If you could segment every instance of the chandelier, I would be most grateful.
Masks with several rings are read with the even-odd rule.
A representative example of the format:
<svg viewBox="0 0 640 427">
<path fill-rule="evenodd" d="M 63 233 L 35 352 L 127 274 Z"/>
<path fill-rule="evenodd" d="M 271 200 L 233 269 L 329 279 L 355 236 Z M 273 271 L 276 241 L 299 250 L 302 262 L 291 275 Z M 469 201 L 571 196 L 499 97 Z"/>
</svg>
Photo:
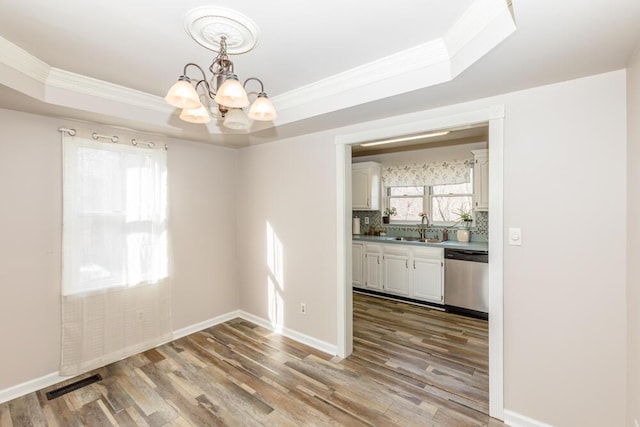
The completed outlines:
<svg viewBox="0 0 640 427">
<path fill-rule="evenodd" d="M 217 54 L 208 68 L 212 75 L 209 81 L 202 67 L 194 63 L 187 63 L 184 67 L 183 73 L 169 90 L 164 99 L 171 106 L 182 109 L 179 118 L 190 123 L 208 123 L 211 119 L 210 111 L 211 101 L 215 102 L 220 117 L 224 118 L 223 126 L 236 130 L 248 130 L 250 126 L 250 120 L 269 121 L 276 119 L 277 114 L 275 109 L 264 90 L 263 82 L 255 77 L 247 78 L 242 84 L 235 73 L 233 63 L 229 58 L 226 35 L 218 33 L 219 37 Z M 257 97 L 251 104 L 245 87 L 251 82 L 257 82 L 260 88 L 258 92 L 249 92 Z M 216 9 L 215 20 L 210 26 L 218 25 L 221 18 L 220 9 Z M 197 78 L 190 77 L 187 72 L 191 69 L 198 71 Z M 201 10 L 194 10 L 199 16 L 192 20 L 197 21 L 202 14 Z M 248 117 L 242 109 L 250 105 Z M 211 16 L 211 8 L 206 13 Z M 234 22 L 239 21 L 234 16 Z M 199 43 L 203 44 L 196 38 Z"/>
</svg>

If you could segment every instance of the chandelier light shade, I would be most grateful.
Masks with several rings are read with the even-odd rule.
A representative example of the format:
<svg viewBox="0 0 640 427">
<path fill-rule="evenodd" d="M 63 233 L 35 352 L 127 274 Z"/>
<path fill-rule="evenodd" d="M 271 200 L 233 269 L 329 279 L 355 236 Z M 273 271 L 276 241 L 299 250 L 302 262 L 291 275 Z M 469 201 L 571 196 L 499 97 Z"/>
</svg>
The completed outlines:
<svg viewBox="0 0 640 427">
<path fill-rule="evenodd" d="M 275 120 L 277 118 L 277 114 L 275 109 L 273 105 L 265 93 L 261 92 L 257 98 L 251 106 L 249 113 L 249 118 L 254 120 L 269 121 Z"/>
<path fill-rule="evenodd" d="M 227 50 L 227 39 L 226 35 L 220 35 L 219 51 L 208 69 L 213 75 L 208 79 L 203 68 L 194 63 L 185 64 L 183 73 L 175 84 L 169 90 L 165 98 L 166 102 L 174 107 L 183 109 L 179 116 L 182 120 L 192 123 L 208 123 L 211 119 L 209 111 L 212 100 L 216 104 L 219 112 L 218 117 L 224 118 L 222 125 L 230 129 L 239 130 L 248 130 L 251 124 L 249 118 L 260 121 L 273 121 L 277 115 L 274 107 L 264 91 L 264 86 L 260 78 L 250 77 L 241 83 L 234 72 L 233 63 L 229 58 Z M 249 92 L 256 98 L 250 108 L 248 117 L 242 109 L 250 105 L 250 101 L 246 89 L 247 83 L 254 80 L 260 84 L 260 92 Z M 199 80 L 188 76 L 188 69 L 196 69 L 201 77 Z M 204 95 L 205 103 L 201 102 L 200 95 Z"/>
<path fill-rule="evenodd" d="M 183 109 L 179 117 L 183 120 L 187 122 L 199 124 L 205 124 L 210 122 L 211 118 L 207 108 L 205 108 L 203 104 L 198 107 L 189 109 L 187 108 Z"/>
<path fill-rule="evenodd" d="M 238 81 L 237 76 L 231 74 L 218 89 L 214 100 L 217 104 L 232 108 L 244 108 L 250 104 L 247 94 L 242 84 Z"/>
<path fill-rule="evenodd" d="M 199 107 L 201 104 L 199 97 L 189 78 L 185 76 L 181 76 L 177 82 L 171 87 L 165 97 L 165 101 L 172 106 L 177 108 L 190 109 Z"/>
<path fill-rule="evenodd" d="M 231 109 L 226 113 L 223 125 L 224 126 L 230 129 L 237 130 L 245 130 L 249 129 L 250 125 L 249 118 L 245 115 L 241 109 L 237 109 L 233 108 L 235 109 Z"/>
</svg>

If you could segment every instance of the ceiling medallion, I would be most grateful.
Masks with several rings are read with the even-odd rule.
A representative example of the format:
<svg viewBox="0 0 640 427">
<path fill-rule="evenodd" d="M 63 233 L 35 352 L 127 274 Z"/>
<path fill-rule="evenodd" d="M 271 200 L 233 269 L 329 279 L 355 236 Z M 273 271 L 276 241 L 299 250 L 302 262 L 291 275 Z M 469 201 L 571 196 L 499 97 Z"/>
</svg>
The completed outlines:
<svg viewBox="0 0 640 427">
<path fill-rule="evenodd" d="M 230 9 L 218 7 L 205 6 L 194 9 L 188 12 L 185 17 L 184 25 L 187 32 L 197 43 L 206 48 L 215 52 L 220 52 L 221 47 L 220 42 L 222 36 L 226 37 L 226 48 L 228 54 L 235 55 L 249 52 L 257 45 L 260 31 L 254 21 L 242 14 Z"/>
</svg>

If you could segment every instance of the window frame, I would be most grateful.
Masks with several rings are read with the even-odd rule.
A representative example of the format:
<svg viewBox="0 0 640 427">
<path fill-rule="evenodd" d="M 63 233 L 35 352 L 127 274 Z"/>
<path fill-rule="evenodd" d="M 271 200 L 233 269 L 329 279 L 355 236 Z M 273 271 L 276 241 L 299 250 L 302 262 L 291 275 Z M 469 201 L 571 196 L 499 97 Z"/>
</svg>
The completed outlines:
<svg viewBox="0 0 640 427">
<path fill-rule="evenodd" d="M 404 186 L 385 186 L 385 208 L 390 208 L 391 203 L 391 199 L 401 199 L 410 198 L 412 199 L 420 197 L 422 198 L 423 212 L 429 212 L 429 222 L 432 227 L 450 227 L 459 223 L 461 221 L 432 221 L 432 199 L 435 197 L 471 197 L 471 206 L 473 206 L 473 200 L 474 196 L 473 187 L 473 181 L 471 178 L 471 193 L 460 193 L 438 194 L 434 194 L 432 186 L 410 186 L 413 187 L 424 187 L 423 196 L 391 196 L 391 188 L 400 188 Z M 392 215 L 389 222 L 390 225 L 415 225 L 421 223 L 421 219 L 411 220 L 394 220 Z M 471 211 L 473 221 L 471 225 L 475 225 L 475 213 L 472 208 Z"/>
</svg>

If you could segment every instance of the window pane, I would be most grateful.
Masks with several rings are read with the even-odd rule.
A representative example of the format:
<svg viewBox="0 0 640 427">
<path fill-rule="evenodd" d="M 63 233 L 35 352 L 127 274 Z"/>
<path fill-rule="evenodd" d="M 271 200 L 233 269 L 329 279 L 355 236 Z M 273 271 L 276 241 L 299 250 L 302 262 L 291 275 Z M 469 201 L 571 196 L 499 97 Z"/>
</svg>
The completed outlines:
<svg viewBox="0 0 640 427">
<path fill-rule="evenodd" d="M 405 187 L 390 187 L 390 196 L 413 196 L 424 195 L 424 187 L 422 186 L 412 187 L 409 186 Z"/>
<path fill-rule="evenodd" d="M 458 214 L 461 210 L 470 212 L 472 204 L 471 196 L 432 196 L 431 201 L 431 220 L 435 222 L 456 222 L 460 219 Z"/>
<path fill-rule="evenodd" d="M 432 186 L 432 194 L 471 194 L 473 191 L 471 182 L 467 183 L 457 184 L 452 184 L 438 185 Z"/>
<path fill-rule="evenodd" d="M 397 211 L 397 215 L 392 217 L 393 220 L 408 221 L 420 221 L 419 213 L 423 210 L 423 196 L 418 197 L 389 198 L 389 203 L 391 208 L 395 207 Z"/>
</svg>

